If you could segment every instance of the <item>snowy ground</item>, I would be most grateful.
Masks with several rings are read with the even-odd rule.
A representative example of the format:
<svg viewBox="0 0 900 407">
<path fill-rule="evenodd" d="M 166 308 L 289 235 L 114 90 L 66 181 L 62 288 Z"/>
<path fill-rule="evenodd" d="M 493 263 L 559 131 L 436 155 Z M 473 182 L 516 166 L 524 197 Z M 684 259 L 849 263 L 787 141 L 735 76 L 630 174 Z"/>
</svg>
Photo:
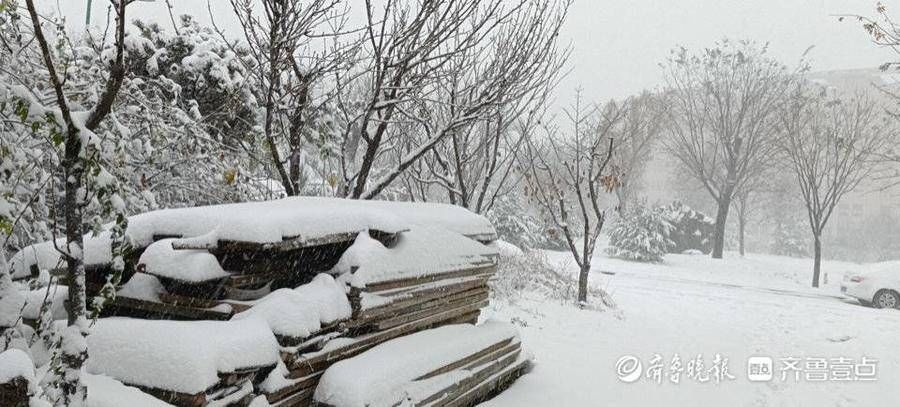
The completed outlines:
<svg viewBox="0 0 900 407">
<path fill-rule="evenodd" d="M 838 295 L 842 274 L 863 267 L 849 263 L 825 262 L 823 269 L 829 281 L 822 289 L 810 289 L 811 261 L 764 255 L 728 256 L 724 261 L 714 261 L 705 256 L 668 255 L 664 264 L 654 266 L 600 257 L 595 268 L 614 275 L 592 272 L 591 284 L 609 290 L 620 309 L 619 313 L 581 310 L 567 304 L 525 297 L 512 303 L 495 300 L 485 317 L 519 322 L 524 345 L 534 353 L 537 363 L 532 373 L 520 379 L 510 389 L 483 405 L 492 406 L 552 405 L 565 406 L 648 406 L 671 405 L 787 406 L 871 406 L 894 405 L 900 398 L 900 364 L 900 311 L 865 308 Z M 877 359 L 876 381 L 816 382 L 807 379 L 819 379 L 814 358 L 828 358 L 827 375 L 846 366 L 832 360 L 843 356 L 858 364 L 863 356 Z M 729 372 L 733 377 L 716 384 L 714 376 L 704 383 L 685 376 L 688 361 L 702 355 L 706 368 L 711 368 L 716 353 L 727 359 Z M 616 361 L 629 354 L 640 358 L 645 372 L 636 382 L 624 383 L 616 372 Z M 773 378 L 769 381 L 749 382 L 747 357 L 766 356 L 773 358 Z M 661 385 L 645 375 L 655 353 L 662 357 Z M 799 358 L 799 368 L 804 369 L 798 382 L 791 370 L 782 381 L 783 358 Z M 685 369 L 678 384 L 669 381 L 668 370 L 676 353 Z M 566 272 L 575 273 L 576 269 L 564 253 L 548 253 L 549 258 Z"/>
</svg>

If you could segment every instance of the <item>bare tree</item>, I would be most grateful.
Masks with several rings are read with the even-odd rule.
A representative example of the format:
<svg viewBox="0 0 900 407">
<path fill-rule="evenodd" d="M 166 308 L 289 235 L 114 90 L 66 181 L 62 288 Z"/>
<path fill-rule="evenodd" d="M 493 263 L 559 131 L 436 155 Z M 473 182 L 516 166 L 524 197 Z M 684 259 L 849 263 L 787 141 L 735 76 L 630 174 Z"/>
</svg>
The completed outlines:
<svg viewBox="0 0 900 407">
<path fill-rule="evenodd" d="M 738 228 L 738 247 L 739 255 L 743 257 L 746 253 L 746 231 L 748 222 L 752 216 L 756 201 L 758 190 L 747 185 L 736 193 L 734 197 L 733 204 L 734 208 L 737 212 Z"/>
<path fill-rule="evenodd" d="M 884 120 L 875 104 L 865 95 L 843 100 L 826 97 L 824 91 L 818 92 L 799 86 L 780 116 L 784 132 L 780 145 L 789 160 L 797 181 L 801 195 L 807 209 L 808 220 L 813 236 L 814 261 L 812 287 L 818 287 L 821 266 L 822 246 L 822 234 L 836 206 L 844 196 L 854 190 L 874 170 L 870 160 L 876 152 L 881 151 L 888 139 Z"/>
<path fill-rule="evenodd" d="M 83 188 L 88 164 L 85 141 L 110 112 L 124 79 L 125 72 L 124 59 L 126 6 L 134 0 L 110 0 L 115 17 L 114 56 L 109 66 L 109 76 L 102 91 L 93 106 L 86 111 L 75 111 L 67 98 L 65 90 L 65 64 L 58 64 L 54 59 L 54 54 L 43 31 L 42 18 L 38 15 L 33 0 L 25 0 L 34 33 L 53 92 L 58 113 L 54 121 L 59 126 L 64 145 L 62 164 L 64 183 L 64 194 L 61 204 L 65 222 L 65 248 L 57 248 L 62 254 L 66 262 L 66 273 L 69 286 L 66 306 L 68 313 L 68 327 L 61 337 L 61 365 L 64 372 L 60 375 L 59 394 L 55 401 L 57 405 L 76 406 L 83 405 L 86 398 L 86 389 L 81 380 L 81 368 L 88 356 L 85 338 L 88 332 L 85 284 L 85 271 L 83 261 L 83 237 L 86 233 L 82 210 L 86 204 Z"/>
<path fill-rule="evenodd" d="M 776 115 L 794 77 L 783 65 L 768 56 L 766 48 L 747 42 L 733 43 L 725 40 L 697 55 L 690 54 L 685 48 L 674 50 L 664 67 L 667 84 L 667 125 L 670 134 L 666 141 L 667 149 L 680 162 L 690 175 L 699 180 L 717 204 L 712 258 L 722 259 L 727 218 L 734 197 L 760 169 L 765 168 L 775 155 Z"/>
<path fill-rule="evenodd" d="M 545 216 L 561 231 L 569 250 L 580 269 L 578 284 L 578 303 L 583 305 L 587 304 L 588 281 L 597 242 L 608 215 L 603 195 L 613 193 L 619 183 L 617 176 L 609 171 L 613 155 L 615 128 L 621 124 L 624 114 L 622 107 L 612 103 L 600 107 L 595 113 L 596 123 L 589 122 L 592 111 L 583 108 L 580 93 L 573 106 L 565 112 L 573 132 L 566 137 L 555 127 L 548 126 L 545 142 L 530 139 L 521 160 L 525 172 L 526 192 L 537 204 Z"/>
<path fill-rule="evenodd" d="M 249 0 L 230 0 L 244 37 L 243 45 L 249 53 L 249 58 L 240 59 L 254 78 L 252 93 L 263 109 L 262 126 L 263 138 L 271 161 L 288 196 L 300 194 L 302 187 L 304 133 L 309 125 L 315 101 L 313 93 L 315 86 L 326 80 L 333 72 L 348 69 L 357 42 L 339 42 L 347 15 L 347 7 L 341 7 L 342 0 L 315 0 L 308 2 L 288 0 L 264 0 L 260 2 Z M 286 155 L 281 150 L 285 142 L 287 146 Z M 239 45 L 232 44 L 237 54 Z M 332 44 L 324 43 L 328 39 L 334 40 Z M 224 40 L 226 35 L 217 28 Z M 261 4 L 262 13 L 256 12 Z"/>
<path fill-rule="evenodd" d="M 535 1 L 469 0 L 456 1 L 440 0 L 413 4 L 390 0 L 384 2 L 381 12 L 377 12 L 371 1 L 366 2 L 368 21 L 365 57 L 369 63 L 358 80 L 365 87 L 341 101 L 346 124 L 342 140 L 343 196 L 369 199 L 377 196 L 396 179 L 446 139 L 466 133 L 471 126 L 494 115 L 501 109 L 539 89 L 560 67 L 556 40 L 570 2 L 550 0 Z"/>
<path fill-rule="evenodd" d="M 647 165 L 651 159 L 652 151 L 663 130 L 665 114 L 664 105 L 656 95 L 645 91 L 639 95 L 632 97 L 625 101 L 626 107 L 621 132 L 617 139 L 616 153 L 613 158 L 612 164 L 620 178 L 620 186 L 616 189 L 621 211 L 626 212 L 628 204 L 638 199 L 641 186 L 640 183 Z"/>
<path fill-rule="evenodd" d="M 839 21 L 854 21 L 861 24 L 862 28 L 870 37 L 876 46 L 891 49 L 896 53 L 900 54 L 900 26 L 892 16 L 885 4 L 880 1 L 876 3 L 874 16 L 868 16 L 853 14 L 838 15 Z M 882 189 L 888 189 L 900 186 L 900 150 L 892 144 L 888 144 L 883 151 L 875 152 L 874 157 L 880 164 L 872 178 L 883 184 Z M 881 92 L 896 101 L 900 99 L 900 94 L 897 90 L 890 87 L 877 87 Z M 882 71 L 900 70 L 900 61 L 888 61 L 879 66 Z M 895 107 L 887 109 L 889 114 L 895 122 L 900 120 L 900 114 Z"/>
<path fill-rule="evenodd" d="M 424 157 L 421 165 L 406 174 L 409 184 L 416 184 L 415 188 L 420 191 L 435 191 L 452 204 L 462 206 L 476 213 L 485 213 L 493 207 L 498 197 L 511 193 L 520 183 L 522 175 L 517 168 L 517 156 L 539 125 L 543 118 L 547 98 L 554 83 L 553 78 L 547 78 L 547 87 L 541 91 L 515 101 L 513 105 L 499 108 L 496 112 L 452 134 Z M 559 70 L 547 73 L 556 77 Z"/>
</svg>

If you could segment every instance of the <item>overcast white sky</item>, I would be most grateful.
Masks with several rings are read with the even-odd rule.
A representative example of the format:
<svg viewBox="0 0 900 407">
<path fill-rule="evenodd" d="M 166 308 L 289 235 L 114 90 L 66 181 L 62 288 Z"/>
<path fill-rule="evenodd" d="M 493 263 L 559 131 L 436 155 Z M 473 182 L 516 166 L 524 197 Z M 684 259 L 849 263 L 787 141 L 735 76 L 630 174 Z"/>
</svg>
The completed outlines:
<svg viewBox="0 0 900 407">
<path fill-rule="evenodd" d="M 794 64 L 808 46 L 815 45 L 810 55 L 815 70 L 827 70 L 874 67 L 887 60 L 898 57 L 892 51 L 873 47 L 857 22 L 838 23 L 833 14 L 848 13 L 873 14 L 876 0 L 575 0 L 563 37 L 573 45 L 574 51 L 570 63 L 571 71 L 560 87 L 557 101 L 569 100 L 576 86 L 582 87 L 587 100 L 599 101 L 613 97 L 622 97 L 659 85 L 661 78 L 659 65 L 673 47 L 679 44 L 692 48 L 704 47 L 723 37 L 769 41 L 772 54 L 787 64 Z M 71 29 L 83 29 L 87 0 L 42 0 L 47 9 L 60 9 L 66 15 Z M 129 11 L 131 18 L 149 18 L 163 22 L 168 21 L 163 0 L 152 3 L 136 3 Z M 203 21 L 208 21 L 207 0 L 172 0 L 177 14 L 187 13 L 196 15 Z M 227 0 L 210 0 L 219 23 L 228 26 L 229 6 Z M 106 0 L 93 0 L 93 22 L 103 22 L 105 18 Z M 889 9 L 900 1 L 885 1 Z M 361 4 L 363 0 L 352 0 L 351 5 Z M 900 16 L 900 7 L 894 15 Z"/>
</svg>

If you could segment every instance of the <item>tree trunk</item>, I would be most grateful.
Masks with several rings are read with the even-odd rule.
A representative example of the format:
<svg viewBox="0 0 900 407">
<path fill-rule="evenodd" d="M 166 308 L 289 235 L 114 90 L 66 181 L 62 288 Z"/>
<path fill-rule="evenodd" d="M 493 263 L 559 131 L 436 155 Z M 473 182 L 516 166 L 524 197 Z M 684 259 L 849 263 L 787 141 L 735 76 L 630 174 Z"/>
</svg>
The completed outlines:
<svg viewBox="0 0 900 407">
<path fill-rule="evenodd" d="M 724 243 L 727 220 L 732 198 L 728 194 L 726 197 L 719 200 L 715 223 L 713 247 L 712 252 L 712 258 L 717 259 L 723 259 Z"/>
<path fill-rule="evenodd" d="M 82 405 L 86 397 L 86 389 L 82 383 L 80 374 L 84 362 L 88 355 L 85 338 L 87 334 L 85 272 L 83 261 L 83 234 L 82 204 L 80 201 L 79 192 L 83 185 L 84 163 L 80 155 L 82 145 L 78 128 L 70 128 L 67 133 L 63 165 L 65 178 L 65 186 L 63 206 L 65 220 L 66 248 L 67 253 L 74 254 L 66 256 L 67 267 L 68 297 L 65 305 L 68 312 L 68 327 L 62 336 L 61 348 L 62 352 L 61 359 L 64 370 L 60 387 L 62 398 L 56 402 L 65 405 Z"/>
<path fill-rule="evenodd" d="M 746 221 L 745 217 L 742 213 L 738 220 L 739 220 L 739 253 L 742 258 L 745 254 L 745 231 Z"/>
<path fill-rule="evenodd" d="M 578 295 L 577 300 L 579 305 L 583 305 L 587 304 L 588 283 L 588 279 L 591 265 L 589 260 L 584 262 L 579 274 L 578 287 Z"/>
<path fill-rule="evenodd" d="M 819 287 L 819 281 L 821 269 L 821 239 L 820 234 L 814 234 L 814 263 L 813 272 L 812 287 L 816 288 Z"/>
<path fill-rule="evenodd" d="M 615 191 L 617 195 L 618 203 L 618 211 L 623 214 L 627 213 L 628 209 L 628 195 L 626 191 L 627 186 L 623 184 L 623 185 L 619 186 Z"/>
</svg>

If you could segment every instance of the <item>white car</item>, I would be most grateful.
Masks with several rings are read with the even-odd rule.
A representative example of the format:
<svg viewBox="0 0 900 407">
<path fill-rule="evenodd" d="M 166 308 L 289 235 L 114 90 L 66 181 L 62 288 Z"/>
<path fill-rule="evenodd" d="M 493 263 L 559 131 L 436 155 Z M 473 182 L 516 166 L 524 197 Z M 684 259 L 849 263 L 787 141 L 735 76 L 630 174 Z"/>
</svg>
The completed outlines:
<svg viewBox="0 0 900 407">
<path fill-rule="evenodd" d="M 895 308 L 900 309 L 900 262 L 890 262 L 879 264 L 867 271 L 856 275 L 845 275 L 841 285 L 842 294 L 857 299 L 861 304 L 878 308 Z"/>
</svg>

